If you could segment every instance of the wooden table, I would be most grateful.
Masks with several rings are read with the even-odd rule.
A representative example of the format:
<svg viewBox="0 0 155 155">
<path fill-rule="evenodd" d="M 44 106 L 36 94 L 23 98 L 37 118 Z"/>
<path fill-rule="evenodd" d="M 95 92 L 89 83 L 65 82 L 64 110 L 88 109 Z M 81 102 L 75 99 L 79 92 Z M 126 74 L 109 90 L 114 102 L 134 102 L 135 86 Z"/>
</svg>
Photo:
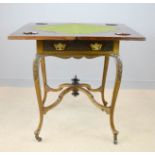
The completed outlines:
<svg viewBox="0 0 155 155">
<path fill-rule="evenodd" d="M 64 24 L 56 23 L 30 23 L 21 28 L 12 34 L 8 38 L 11 40 L 36 40 L 36 44 L 37 48 L 36 55 L 33 65 L 34 80 L 35 86 L 39 109 L 40 118 L 38 126 L 35 132 L 35 138 L 39 141 L 41 141 L 41 137 L 39 135 L 42 127 L 44 114 L 55 107 L 61 102 L 63 98 L 67 93 L 72 92 L 72 95 L 75 96 L 79 95 L 79 90 L 86 94 L 95 106 L 105 112 L 109 115 L 110 124 L 112 131 L 114 140 L 114 144 L 117 144 L 117 138 L 118 132 L 114 124 L 114 113 L 115 105 L 121 81 L 122 73 L 122 63 L 119 57 L 119 44 L 121 40 L 132 41 L 144 41 L 145 39 L 143 36 L 126 26 L 122 24 L 93 24 L 71 23 L 62 23 Z M 52 88 L 48 85 L 47 80 L 46 73 L 45 58 L 48 56 L 53 56 L 66 59 L 72 57 L 78 59 L 83 57 L 88 58 L 93 58 L 97 57 L 104 56 L 104 63 L 102 81 L 100 88 L 93 88 L 88 84 L 84 83 L 80 83 L 78 78 L 75 76 L 71 83 L 66 83 L 62 84 L 57 88 Z M 109 60 L 112 56 L 116 63 L 116 74 L 115 81 L 111 103 L 107 103 L 104 93 Z M 45 105 L 46 100 L 48 92 L 61 92 L 55 102 L 50 105 Z M 41 90 L 39 74 L 39 66 L 41 67 L 43 83 L 44 92 L 45 93 L 41 94 Z M 102 103 L 96 101 L 91 92 L 97 92 L 101 93 Z"/>
</svg>

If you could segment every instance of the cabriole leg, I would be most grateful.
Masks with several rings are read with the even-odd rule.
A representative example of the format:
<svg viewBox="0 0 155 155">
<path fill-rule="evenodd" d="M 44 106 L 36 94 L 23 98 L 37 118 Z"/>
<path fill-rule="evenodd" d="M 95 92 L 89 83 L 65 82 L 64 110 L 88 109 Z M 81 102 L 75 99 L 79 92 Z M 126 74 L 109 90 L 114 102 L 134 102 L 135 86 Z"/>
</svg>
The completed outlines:
<svg viewBox="0 0 155 155">
<path fill-rule="evenodd" d="M 43 104 L 41 95 L 41 91 L 39 77 L 39 68 L 40 56 L 36 55 L 36 58 L 34 59 L 33 66 L 33 71 L 34 81 L 36 92 L 37 98 L 39 109 L 39 123 L 37 128 L 35 132 L 34 132 L 36 140 L 39 141 L 43 140 L 41 139 L 43 138 L 39 137 L 40 131 L 42 127 L 43 121 Z"/>
<path fill-rule="evenodd" d="M 114 87 L 113 92 L 111 105 L 110 116 L 110 123 L 113 134 L 114 140 L 114 144 L 117 144 L 117 138 L 118 132 L 115 127 L 114 122 L 114 113 L 115 105 L 118 93 L 120 86 L 122 74 L 122 63 L 119 57 L 120 56 L 113 56 L 116 62 L 116 75 Z"/>
<path fill-rule="evenodd" d="M 43 83 L 44 95 L 43 100 L 43 105 L 45 103 L 47 96 L 47 83 L 46 70 L 45 57 L 41 57 L 41 61 L 40 59 L 41 64 L 41 68 L 43 81 Z"/>
<path fill-rule="evenodd" d="M 105 56 L 104 64 L 103 73 L 102 79 L 101 92 L 102 101 L 105 107 L 107 105 L 107 101 L 105 99 L 105 87 L 107 74 L 109 62 L 109 56 Z"/>
</svg>

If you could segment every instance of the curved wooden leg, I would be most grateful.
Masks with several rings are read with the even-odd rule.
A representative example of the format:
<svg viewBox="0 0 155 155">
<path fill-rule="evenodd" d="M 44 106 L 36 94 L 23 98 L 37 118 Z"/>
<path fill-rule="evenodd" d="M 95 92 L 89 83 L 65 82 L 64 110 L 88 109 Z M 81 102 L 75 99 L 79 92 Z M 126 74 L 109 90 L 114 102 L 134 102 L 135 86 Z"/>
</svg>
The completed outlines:
<svg viewBox="0 0 155 155">
<path fill-rule="evenodd" d="M 39 66 L 40 58 L 37 54 L 36 57 L 33 63 L 33 70 L 34 80 L 36 92 L 38 102 L 39 108 L 39 115 L 40 115 L 39 119 L 39 123 L 37 128 L 35 132 L 34 132 L 36 140 L 39 141 L 43 140 L 41 139 L 43 138 L 39 137 L 40 132 L 43 122 L 43 104 L 41 94 L 40 84 L 39 77 Z"/>
<path fill-rule="evenodd" d="M 119 57 L 120 56 L 112 56 L 115 58 L 116 64 L 116 75 L 114 87 L 113 92 L 111 107 L 110 116 L 110 123 L 114 138 L 114 144 L 117 144 L 117 138 L 118 132 L 115 127 L 114 122 L 114 110 L 117 97 L 120 86 L 122 74 L 122 63 Z"/>
<path fill-rule="evenodd" d="M 42 56 L 40 60 L 41 64 L 41 68 L 43 81 L 44 92 L 43 103 L 44 104 L 46 100 L 47 96 L 47 83 L 46 70 L 45 58 L 43 57 Z"/>
<path fill-rule="evenodd" d="M 101 92 L 102 101 L 105 107 L 107 105 L 107 101 L 105 99 L 105 94 L 104 96 L 105 92 L 105 87 L 107 74 L 109 63 L 109 56 L 105 56 L 104 64 L 103 73 L 102 79 Z"/>
</svg>

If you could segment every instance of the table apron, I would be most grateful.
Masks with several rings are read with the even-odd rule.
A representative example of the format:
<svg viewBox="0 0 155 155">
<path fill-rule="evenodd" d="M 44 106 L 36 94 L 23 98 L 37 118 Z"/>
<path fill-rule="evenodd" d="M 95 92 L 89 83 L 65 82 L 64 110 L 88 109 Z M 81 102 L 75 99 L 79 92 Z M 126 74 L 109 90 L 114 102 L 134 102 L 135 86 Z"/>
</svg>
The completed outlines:
<svg viewBox="0 0 155 155">
<path fill-rule="evenodd" d="M 77 58 L 85 57 L 90 58 L 96 57 L 109 55 L 109 56 L 113 54 L 115 55 L 119 55 L 119 41 L 106 41 L 104 40 L 99 42 L 91 41 L 58 41 L 41 40 L 37 40 L 37 54 L 47 56 L 54 56 L 62 58 L 74 57 Z"/>
</svg>

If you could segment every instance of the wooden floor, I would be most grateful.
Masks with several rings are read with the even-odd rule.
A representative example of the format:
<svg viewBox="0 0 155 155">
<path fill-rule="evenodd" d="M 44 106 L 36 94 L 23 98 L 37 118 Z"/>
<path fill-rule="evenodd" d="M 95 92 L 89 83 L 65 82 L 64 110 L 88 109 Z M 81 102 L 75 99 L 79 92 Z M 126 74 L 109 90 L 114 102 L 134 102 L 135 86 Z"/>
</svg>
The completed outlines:
<svg viewBox="0 0 155 155">
<path fill-rule="evenodd" d="M 86 96 L 82 93 L 76 98 L 75 98 L 69 94 L 64 99 L 60 105 L 45 115 L 45 119 L 43 128 L 41 135 L 43 138 L 43 142 L 39 143 L 35 141 L 33 133 L 37 125 L 38 117 L 38 109 L 36 101 L 35 92 L 34 88 L 3 87 L 0 87 L 0 151 L 155 151 L 155 90 L 121 90 L 117 102 L 115 116 L 116 127 L 119 131 L 118 140 L 119 142 L 117 146 L 112 144 L 112 134 L 109 125 L 108 115 L 94 107 Z M 107 99 L 110 100 L 111 89 L 106 91 Z M 51 94 L 48 100 L 56 98 L 56 94 Z M 96 99 L 100 100 L 100 95 L 96 94 Z"/>
</svg>

